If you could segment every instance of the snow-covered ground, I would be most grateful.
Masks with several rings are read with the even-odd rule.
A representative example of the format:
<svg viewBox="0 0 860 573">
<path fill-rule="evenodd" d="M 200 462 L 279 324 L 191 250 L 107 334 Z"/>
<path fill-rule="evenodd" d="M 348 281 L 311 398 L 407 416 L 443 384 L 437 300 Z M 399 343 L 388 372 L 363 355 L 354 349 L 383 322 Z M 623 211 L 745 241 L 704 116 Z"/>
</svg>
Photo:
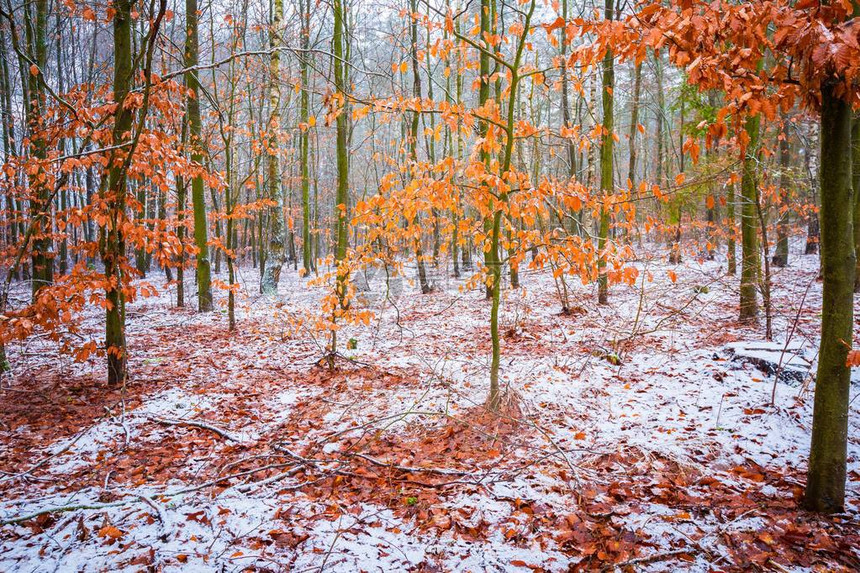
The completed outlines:
<svg viewBox="0 0 860 573">
<path fill-rule="evenodd" d="M 737 323 L 738 278 L 724 276 L 725 261 L 688 260 L 671 268 L 656 255 L 638 262 L 640 280 L 633 286 L 612 286 L 609 306 L 597 306 L 595 288 L 571 281 L 571 313 L 562 315 L 550 272 L 523 270 L 520 290 L 506 290 L 501 314 L 503 411 L 499 418 L 484 412 L 489 366 L 489 307 L 480 290 L 465 290 L 441 268 L 436 292 L 422 297 L 408 280 L 397 286 L 398 297 L 366 296 L 379 314 L 369 326 L 346 328 L 339 336 L 344 359 L 335 373 L 317 365 L 324 339 L 304 328 L 295 331 L 290 320 L 316 310 L 321 291 L 285 270 L 276 299 L 256 296 L 256 271 L 244 268 L 238 313 L 239 333 L 228 333 L 225 311 L 202 315 L 171 308 L 172 289 L 129 307 L 131 384 L 125 391 L 105 389 L 101 360 L 75 365 L 42 339 L 9 348 L 15 374 L 3 383 L 0 413 L 0 521 L 20 520 L 0 527 L 0 571 L 320 571 L 394 571 L 663 570 L 855 570 L 860 567 L 860 383 L 852 386 L 847 512 L 836 519 L 819 519 L 798 509 L 809 445 L 821 297 L 816 257 L 793 255 L 790 267 L 774 271 L 774 341 L 764 341 L 764 327 Z M 86 318 L 84 333 L 98 338 L 100 314 L 94 309 Z"/>
</svg>

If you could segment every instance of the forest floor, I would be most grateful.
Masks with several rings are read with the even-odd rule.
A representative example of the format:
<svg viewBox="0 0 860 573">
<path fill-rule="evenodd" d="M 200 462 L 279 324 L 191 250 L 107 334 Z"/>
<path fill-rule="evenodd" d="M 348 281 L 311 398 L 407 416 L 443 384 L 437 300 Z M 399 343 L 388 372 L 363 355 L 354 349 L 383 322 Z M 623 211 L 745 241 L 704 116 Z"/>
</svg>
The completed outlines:
<svg viewBox="0 0 860 573">
<path fill-rule="evenodd" d="M 799 509 L 809 445 L 814 383 L 806 372 L 817 351 L 821 296 L 817 257 L 792 254 L 791 266 L 775 271 L 775 342 L 764 345 L 764 328 L 737 322 L 738 278 L 725 276 L 725 261 L 694 260 L 670 268 L 657 257 L 637 264 L 655 280 L 612 288 L 609 306 L 597 306 L 594 288 L 573 283 L 570 314 L 562 315 L 550 271 L 523 272 L 523 288 L 506 291 L 502 314 L 502 381 L 506 397 L 500 417 L 485 412 L 489 359 L 489 306 L 480 290 L 460 291 L 462 281 L 440 278 L 437 291 L 422 297 L 409 282 L 395 282 L 390 300 L 381 296 L 381 278 L 372 276 L 366 304 L 380 312 L 372 324 L 340 333 L 344 358 L 333 373 L 319 364 L 323 341 L 306 330 L 290 333 L 289 317 L 315 310 L 321 292 L 285 269 L 278 298 L 256 296 L 257 271 L 243 268 L 237 333 L 228 333 L 225 309 L 204 315 L 172 307 L 173 288 L 128 307 L 131 380 L 125 389 L 106 389 L 103 358 L 80 364 L 57 354 L 56 345 L 38 338 L 9 349 L 14 371 L 0 390 L 0 570 L 7 571 L 559 571 L 594 570 L 777 571 L 860 570 L 860 384 L 852 385 L 847 510 L 826 520 Z M 89 310 L 83 335 L 100 338 L 101 312 Z M 766 360 L 776 360 L 778 373 L 762 368 Z"/>
</svg>

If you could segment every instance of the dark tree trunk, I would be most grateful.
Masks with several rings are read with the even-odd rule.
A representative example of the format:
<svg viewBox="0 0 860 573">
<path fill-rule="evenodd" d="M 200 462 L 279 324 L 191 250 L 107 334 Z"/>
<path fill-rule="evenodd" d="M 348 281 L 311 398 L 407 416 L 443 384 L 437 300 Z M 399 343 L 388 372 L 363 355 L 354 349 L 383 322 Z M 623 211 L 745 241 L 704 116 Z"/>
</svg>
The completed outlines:
<svg viewBox="0 0 860 573">
<path fill-rule="evenodd" d="M 851 106 L 837 97 L 835 86 L 824 85 L 821 96 L 821 168 L 819 176 L 821 193 L 821 263 L 823 282 L 822 326 L 815 394 L 811 447 L 804 503 L 807 509 L 829 513 L 843 511 L 845 493 L 850 377 L 850 368 L 845 364 L 852 340 L 855 257 L 853 238 L 852 212 L 845 205 L 853 205 L 851 143 Z"/>
</svg>

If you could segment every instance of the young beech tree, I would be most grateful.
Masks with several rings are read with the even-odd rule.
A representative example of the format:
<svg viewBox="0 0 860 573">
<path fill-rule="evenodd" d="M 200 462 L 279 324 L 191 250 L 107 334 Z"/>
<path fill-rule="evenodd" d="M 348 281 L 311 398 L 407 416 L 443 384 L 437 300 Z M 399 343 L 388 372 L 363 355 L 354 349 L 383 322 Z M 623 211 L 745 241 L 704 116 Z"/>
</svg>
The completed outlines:
<svg viewBox="0 0 860 573">
<path fill-rule="evenodd" d="M 108 385 L 123 385 L 127 376 L 127 351 L 125 333 L 125 296 L 122 289 L 123 281 L 122 259 L 125 255 L 125 242 L 121 224 L 124 216 L 127 188 L 127 171 L 122 157 L 113 157 L 108 172 L 108 185 L 104 198 L 109 210 L 109 223 L 101 228 L 100 244 L 105 276 L 107 281 L 106 297 L 106 334 L 105 343 L 108 360 Z M 132 84 L 133 77 L 131 32 L 133 23 L 131 19 L 132 0 L 121 0 L 116 3 L 116 11 L 113 22 L 115 63 L 114 68 L 114 100 L 118 103 L 114 121 L 114 144 L 124 144 L 128 139 L 133 119 L 133 110 L 124 105 Z"/>
<path fill-rule="evenodd" d="M 40 168 L 30 176 L 30 182 L 33 192 L 30 200 L 31 216 L 38 223 L 33 234 L 32 265 L 32 291 L 34 298 L 41 287 L 52 284 L 54 280 L 54 272 L 51 205 L 50 199 L 49 177 L 43 162 L 47 157 L 48 146 L 45 140 L 43 122 L 47 111 L 45 85 L 44 77 L 38 77 L 46 71 L 48 49 L 47 40 L 47 30 L 48 0 L 35 0 L 35 25 L 31 22 L 25 23 L 30 54 L 36 68 L 30 68 L 28 73 L 22 73 L 22 80 L 27 79 L 29 100 L 25 106 L 32 156 L 39 161 Z M 25 11 L 26 17 L 30 14 L 29 9 Z"/>
<path fill-rule="evenodd" d="M 349 183 L 348 131 L 349 107 L 347 103 L 347 78 L 345 60 L 346 26 L 345 21 L 346 9 L 344 0 L 333 0 L 334 31 L 332 41 L 332 63 L 334 75 L 335 92 L 332 96 L 332 106 L 336 115 L 336 158 L 337 174 L 334 218 L 335 222 L 335 242 L 334 263 L 336 267 L 336 295 L 340 309 L 345 310 L 348 305 L 349 266 L 346 260 L 348 247 Z M 333 366 L 337 350 L 337 330 L 332 327 L 329 342 L 330 365 Z"/>
<path fill-rule="evenodd" d="M 410 56 L 413 81 L 413 97 L 416 102 L 416 108 L 412 115 L 409 132 L 407 137 L 408 141 L 409 157 L 413 178 L 418 167 L 418 134 L 420 119 L 421 85 L 418 51 L 418 39 L 417 22 L 419 17 L 417 0 L 410 0 L 409 26 L 410 32 Z M 420 293 L 425 294 L 430 293 L 432 289 L 429 283 L 426 270 L 422 245 L 422 233 L 420 212 L 416 210 L 414 222 L 409 222 L 410 227 L 414 226 L 415 257 L 419 281 Z"/>
</svg>

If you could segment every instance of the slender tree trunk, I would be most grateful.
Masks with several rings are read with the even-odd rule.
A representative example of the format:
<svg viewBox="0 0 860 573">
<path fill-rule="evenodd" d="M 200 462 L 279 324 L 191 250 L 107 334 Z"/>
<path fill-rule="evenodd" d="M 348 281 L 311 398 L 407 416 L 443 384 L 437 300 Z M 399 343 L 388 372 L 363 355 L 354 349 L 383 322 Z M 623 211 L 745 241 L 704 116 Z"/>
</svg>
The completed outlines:
<svg viewBox="0 0 860 573">
<path fill-rule="evenodd" d="M 441 214 L 437 208 L 433 205 L 431 212 L 433 219 L 433 247 L 432 260 L 434 268 L 438 270 L 441 245 Z M 436 165 L 435 140 L 436 133 L 435 126 L 435 114 L 429 114 L 430 128 L 430 133 L 426 139 L 428 158 L 431 165 Z M 428 98 L 432 101 L 434 100 L 432 66 L 431 65 L 432 58 L 425 57 L 427 71 L 428 85 Z M 432 53 L 430 28 L 427 29 L 425 48 L 427 55 Z M 431 17 L 432 13 L 428 2 L 427 9 L 428 20 Z"/>
<path fill-rule="evenodd" d="M 756 209 L 764 254 L 763 261 L 764 272 L 760 284 L 761 284 L 762 302 L 765 313 L 765 336 L 767 341 L 771 341 L 773 336 L 772 320 L 773 316 L 771 298 L 772 284 L 769 245 L 767 230 L 767 223 L 762 205 L 761 196 L 758 192 L 756 195 Z"/>
<path fill-rule="evenodd" d="M 31 201 L 31 217 L 35 227 L 32 242 L 32 292 L 34 300 L 37 292 L 41 287 L 52 284 L 54 280 L 53 263 L 53 251 L 51 234 L 53 225 L 52 209 L 49 203 L 50 191 L 46 183 L 45 166 L 44 162 L 47 157 L 47 144 L 41 130 L 39 122 L 46 104 L 43 80 L 39 75 L 45 73 L 47 62 L 47 40 L 46 42 L 48 4 L 47 0 L 35 0 L 36 17 L 35 30 L 31 33 L 31 26 L 27 26 L 31 47 L 31 53 L 41 72 L 37 74 L 29 73 L 30 66 L 22 66 L 22 75 L 26 75 L 29 85 L 29 100 L 26 105 L 31 154 L 34 159 L 39 162 L 39 169 L 30 182 L 34 197 Z"/>
<path fill-rule="evenodd" d="M 345 29 L 345 0 L 333 0 L 334 28 L 332 43 L 334 78 L 338 103 L 342 108 L 336 119 L 336 149 L 337 179 L 334 216 L 335 220 L 335 236 L 336 294 L 341 308 L 345 307 L 349 277 L 348 269 L 344 263 L 348 250 L 349 184 L 348 130 L 348 115 L 346 74 L 344 65 Z M 330 341 L 330 367 L 334 367 L 334 360 L 337 350 L 337 331 L 332 329 Z"/>
<path fill-rule="evenodd" d="M 735 205 L 736 201 L 735 187 L 735 183 L 729 183 L 727 191 L 727 227 L 728 231 L 727 250 L 727 258 L 728 264 L 727 273 L 733 276 L 737 274 L 737 270 L 735 229 L 736 223 Z"/>
<path fill-rule="evenodd" d="M 654 53 L 657 103 L 657 108 L 655 112 L 656 118 L 656 171 L 655 173 L 657 185 L 664 186 L 667 178 L 665 175 L 666 149 L 664 138 L 665 112 L 665 100 L 663 76 L 663 64 L 662 53 Z"/>
<path fill-rule="evenodd" d="M 821 168 L 819 175 L 821 194 L 821 266 L 823 279 L 822 326 L 815 394 L 811 447 L 804 503 L 807 509 L 829 513 L 843 511 L 845 492 L 850 382 L 850 367 L 846 364 L 848 352 L 852 344 L 854 275 L 856 262 L 853 241 L 852 212 L 845 206 L 853 204 L 851 137 L 851 106 L 836 95 L 836 86 L 824 84 L 821 91 Z"/>
<path fill-rule="evenodd" d="M 478 101 L 479 107 L 483 107 L 490 98 L 490 57 L 486 50 L 481 50 L 479 54 L 479 86 Z M 491 34 L 492 28 L 492 16 L 495 12 L 494 4 L 496 0 L 481 0 L 481 4 L 479 20 L 481 38 L 485 38 Z M 484 249 L 484 263 L 486 272 L 491 273 L 498 257 L 496 249 Z M 485 234 L 489 235 L 493 229 L 493 217 L 484 217 L 483 225 Z M 482 148 L 480 155 L 481 160 L 485 166 L 489 171 L 491 158 L 489 152 Z M 486 138 L 488 131 L 488 122 L 479 120 L 479 137 Z M 489 300 L 493 299 L 492 285 L 486 284 L 485 297 Z"/>
<path fill-rule="evenodd" d="M 185 217 L 187 206 L 187 187 L 185 179 L 181 174 L 177 173 L 175 177 L 175 181 L 177 197 L 177 237 L 180 243 L 180 251 L 177 264 L 177 307 L 183 308 L 185 304 L 185 279 L 184 275 L 185 265 L 185 248 L 186 228 Z M 182 119 L 180 142 L 180 146 L 184 153 L 187 140 L 187 116 Z"/>
<path fill-rule="evenodd" d="M 818 253 L 820 237 L 820 229 L 818 212 L 814 210 L 810 210 L 807 219 L 807 234 L 805 246 L 805 254 L 810 255 Z M 818 202 L 815 184 L 811 174 L 810 163 L 810 153 L 805 153 L 805 171 L 808 175 L 810 181 L 809 188 L 809 197 L 810 202 L 814 207 Z M 820 175 L 821 167 L 819 167 L 819 177 Z"/>
<path fill-rule="evenodd" d="M 144 180 L 137 183 L 137 201 L 140 206 L 139 210 L 135 210 L 135 218 L 138 226 L 142 226 L 147 216 L 146 207 L 147 209 L 147 186 Z M 147 254 L 145 245 L 140 245 L 135 250 L 135 267 L 142 277 L 146 277 L 147 263 Z"/>
<path fill-rule="evenodd" d="M 681 242 L 683 211 L 683 202 L 677 199 L 676 223 L 674 237 L 671 248 L 670 261 L 673 264 L 680 264 L 682 260 L 681 246 Z M 680 153 L 678 154 L 679 162 L 679 173 L 683 173 L 685 169 L 684 161 L 685 155 L 683 151 L 684 128 L 685 118 L 685 107 L 684 100 L 681 98 L 680 107 L 680 123 L 678 132 Z"/>
<path fill-rule="evenodd" d="M 55 15 L 55 33 L 58 40 L 56 44 L 55 49 L 57 72 L 57 81 L 59 93 L 65 93 L 66 89 L 65 86 L 63 64 L 63 41 L 62 30 L 63 20 L 58 10 Z M 59 272 L 61 276 L 65 276 L 68 271 L 68 236 L 73 227 L 72 225 L 68 225 L 61 231 L 62 235 L 60 242 L 58 255 L 59 261 Z M 60 192 L 60 210 L 67 219 L 68 217 L 67 213 L 69 208 L 69 190 L 65 189 Z M 57 146 L 60 157 L 65 155 L 66 139 L 61 137 Z"/>
<path fill-rule="evenodd" d="M 566 26 L 562 26 L 559 30 L 560 53 L 561 59 L 561 77 L 562 87 L 561 100 L 562 122 L 563 126 L 567 129 L 571 129 L 571 117 L 569 95 L 569 88 L 567 58 L 567 52 L 568 42 L 566 36 Z M 574 178 L 576 173 L 576 147 L 572 137 L 567 137 L 566 147 L 567 159 L 567 174 L 570 179 Z M 562 18 L 567 22 L 568 12 L 568 0 L 562 0 Z"/>
<path fill-rule="evenodd" d="M 495 412 L 499 410 L 501 403 L 501 395 L 499 381 L 500 359 L 499 313 L 502 283 L 501 278 L 502 265 L 498 258 L 502 218 L 508 204 L 508 192 L 501 192 L 498 197 L 499 205 L 493 205 L 490 249 L 493 254 L 493 264 L 490 269 L 492 300 L 490 321 L 491 327 L 491 342 L 492 352 L 490 378 L 490 390 L 487 401 L 488 410 Z M 505 143 L 501 153 L 498 176 L 503 180 L 508 179 L 515 148 L 515 127 L 516 105 L 521 77 L 520 72 L 521 58 L 526 39 L 523 35 L 517 39 L 518 45 L 510 70 L 511 71 L 504 131 Z M 532 0 L 524 20 L 524 30 L 528 30 L 537 0 Z M 482 0 L 482 4 L 493 0 Z"/>
<path fill-rule="evenodd" d="M 199 40 L 198 25 L 198 9 L 197 0 L 186 0 L 186 25 L 185 66 L 190 70 L 185 73 L 185 83 L 191 94 L 186 101 L 188 118 L 189 140 L 191 148 L 191 161 L 200 167 L 204 164 L 198 71 L 193 69 L 198 63 Z M 207 219 L 203 176 L 197 175 L 192 178 L 192 200 L 194 220 L 194 236 L 197 249 L 196 270 L 198 301 L 198 311 L 203 312 L 213 311 L 213 300 L 211 286 L 211 273 L 209 257 Z"/>
<path fill-rule="evenodd" d="M 633 94 L 632 98 L 631 121 L 629 132 L 629 149 L 628 180 L 635 194 L 636 184 L 636 172 L 637 152 L 636 137 L 639 127 L 639 116 L 641 85 L 641 64 L 636 64 L 634 70 Z"/>
<path fill-rule="evenodd" d="M 110 215 L 110 225 L 102 227 L 100 242 L 105 275 L 109 285 L 106 289 L 106 335 L 105 342 L 108 366 L 108 385 L 116 387 L 125 384 L 127 377 L 127 350 L 125 332 L 125 297 L 122 290 L 123 282 L 122 262 L 125 257 L 125 242 L 122 227 L 125 211 L 127 185 L 125 169 L 115 160 L 108 169 L 108 195 L 102 198 L 107 202 Z M 116 11 L 113 20 L 114 50 L 114 100 L 118 103 L 113 130 L 113 144 L 122 144 L 128 140 L 133 118 L 131 110 L 122 105 L 132 85 L 132 45 L 131 38 L 132 26 L 131 9 L 133 0 L 115 0 L 114 7 Z"/>
<path fill-rule="evenodd" d="M 220 211 L 217 194 L 214 188 L 210 187 L 211 211 L 215 217 L 214 228 L 215 236 L 218 244 L 221 244 L 222 234 L 222 224 L 220 218 Z M 217 248 L 215 251 L 215 257 L 214 272 L 216 275 L 220 274 L 221 266 L 221 248 Z"/>
<path fill-rule="evenodd" d="M 452 227 L 451 254 L 453 269 L 454 278 L 460 278 L 460 272 L 459 251 L 460 247 L 459 224 L 462 206 L 459 196 L 459 188 L 454 199 L 455 203 L 451 208 Z M 446 135 L 449 142 L 449 149 L 452 156 L 456 161 L 461 161 L 461 151 L 459 129 L 455 135 L 451 130 L 447 130 Z M 452 95 L 451 74 L 455 73 L 451 67 L 451 57 L 449 52 L 445 55 L 446 100 L 450 105 L 455 103 Z M 443 41 L 447 42 L 449 38 L 449 33 L 446 27 L 443 31 Z M 457 60 L 457 72 L 459 75 L 459 64 L 460 54 L 455 52 Z M 460 104 L 460 94 L 458 90 L 456 104 Z M 446 0 L 446 8 L 450 10 L 450 0 Z M 461 85 L 457 83 L 457 90 Z M 459 82 L 459 78 L 454 81 Z"/>
<path fill-rule="evenodd" d="M 165 230 L 167 223 L 167 195 L 165 190 L 161 189 L 158 192 L 158 228 L 161 230 Z M 166 281 L 171 282 L 173 281 L 173 275 L 170 263 L 162 265 Z"/>
<path fill-rule="evenodd" d="M 783 113 L 783 131 L 782 138 L 779 143 L 779 151 L 778 162 L 780 171 L 779 184 L 779 217 L 777 225 L 777 238 L 776 249 L 772 260 L 774 267 L 784 267 L 788 265 L 789 251 L 788 233 L 789 213 L 789 193 L 790 177 L 789 173 L 790 161 L 790 145 L 788 139 L 787 127 L 788 125 L 787 118 Z"/>
<path fill-rule="evenodd" d="M 748 138 L 748 144 L 743 156 L 743 169 L 741 187 L 741 210 L 742 262 L 740 292 L 740 320 L 745 321 L 755 320 L 758 312 L 758 299 L 757 295 L 760 273 L 760 257 L 758 243 L 757 214 L 756 210 L 758 190 L 757 185 L 760 115 L 747 118 L 745 128 Z"/>
<path fill-rule="evenodd" d="M 461 251 L 461 263 L 464 270 L 472 270 L 472 262 L 473 240 L 471 236 L 467 236 L 463 244 Z M 458 106 L 463 102 L 463 55 L 457 54 L 457 75 L 455 80 L 456 88 L 456 102 Z M 464 154 L 464 142 L 461 130 L 457 130 L 456 135 L 458 151 L 458 158 L 462 161 Z M 459 35 L 461 26 L 459 18 L 455 22 L 455 32 Z M 458 200 L 460 205 L 463 206 L 463 193 L 461 188 L 458 192 Z"/>
<path fill-rule="evenodd" d="M 319 171 L 316 158 L 317 156 L 318 139 L 315 137 L 312 143 L 310 151 L 311 160 L 311 164 L 313 175 L 312 179 L 313 183 L 313 213 L 312 224 L 313 230 L 311 237 L 313 245 L 313 260 L 317 261 L 321 258 L 320 244 L 319 199 Z M 314 268 L 315 273 L 319 271 L 316 262 Z"/>
<path fill-rule="evenodd" d="M 614 100 L 613 94 L 614 84 L 614 58 L 610 48 L 604 57 L 603 62 L 602 91 L 603 121 L 603 134 L 600 150 L 601 182 L 601 189 L 604 199 L 600 211 L 600 224 L 598 240 L 598 304 L 608 304 L 608 283 L 607 254 L 609 230 L 609 213 L 605 205 L 605 198 L 614 192 L 613 170 Z M 614 0 L 605 0 L 604 18 L 609 21 L 613 20 Z"/>
<path fill-rule="evenodd" d="M 409 14 L 411 42 L 410 52 L 413 78 L 413 98 L 420 103 L 421 97 L 421 85 L 418 52 L 417 18 L 418 14 L 417 0 L 410 0 L 410 14 Z M 417 270 L 421 294 L 428 294 L 432 290 L 428 281 L 424 260 L 422 244 L 421 216 L 416 212 L 414 223 L 408 222 L 410 226 L 414 225 L 416 233 L 415 246 Z M 416 110 L 412 115 L 408 142 L 409 150 L 409 158 L 412 163 L 410 170 L 414 178 L 417 174 L 417 144 L 420 113 Z"/>
<path fill-rule="evenodd" d="M 855 273 L 855 284 L 854 289 L 855 293 L 860 292 L 860 114 L 855 114 L 852 123 L 852 175 L 854 199 L 853 224 L 855 255 L 858 261 Z"/>
<path fill-rule="evenodd" d="M 310 27 L 310 0 L 300 0 L 302 26 L 301 35 L 301 44 L 303 51 L 300 58 L 301 76 L 300 122 L 308 127 L 300 133 L 302 208 L 302 215 L 303 271 L 308 275 L 315 267 L 315 262 L 312 256 L 312 249 L 310 229 L 311 220 L 310 215 L 309 147 L 310 140 L 309 111 L 309 64 L 308 60 L 311 56 L 309 51 Z"/>
<path fill-rule="evenodd" d="M 280 51 L 276 49 L 281 45 L 281 21 L 283 13 L 283 0 L 274 0 L 272 7 L 272 21 L 269 38 L 271 52 L 269 72 L 269 91 L 270 113 L 268 145 L 267 198 L 272 204 L 268 210 L 268 239 L 261 281 L 261 293 L 268 295 L 276 295 L 281 272 L 286 259 L 286 234 L 284 224 L 283 202 L 280 167 L 280 145 L 278 137 L 281 122 L 280 109 L 281 104 L 280 77 Z"/>
</svg>

